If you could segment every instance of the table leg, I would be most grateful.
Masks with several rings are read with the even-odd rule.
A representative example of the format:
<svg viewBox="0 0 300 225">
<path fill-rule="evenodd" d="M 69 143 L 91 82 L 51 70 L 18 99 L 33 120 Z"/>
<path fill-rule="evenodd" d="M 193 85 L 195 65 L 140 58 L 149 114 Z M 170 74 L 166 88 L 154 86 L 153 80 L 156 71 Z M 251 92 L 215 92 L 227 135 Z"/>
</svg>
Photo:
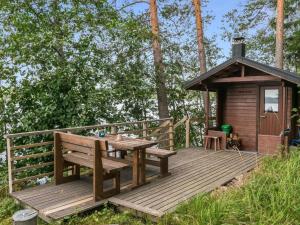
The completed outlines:
<svg viewBox="0 0 300 225">
<path fill-rule="evenodd" d="M 127 152 L 125 151 L 121 151 L 120 155 L 121 153 L 120 157 L 121 155 L 121 159 L 125 159 L 125 157 L 127 154 Z"/>
<path fill-rule="evenodd" d="M 145 169 L 145 159 L 146 153 L 145 149 L 141 149 L 140 151 L 139 149 L 140 161 L 140 185 L 142 185 L 146 182 Z"/>
<path fill-rule="evenodd" d="M 133 159 L 132 166 L 132 176 L 133 182 L 132 180 L 133 187 L 135 187 L 139 185 L 140 170 L 139 167 L 140 162 L 139 161 L 139 151 L 135 150 L 137 151 L 133 151 L 133 157 L 132 161 Z"/>
</svg>

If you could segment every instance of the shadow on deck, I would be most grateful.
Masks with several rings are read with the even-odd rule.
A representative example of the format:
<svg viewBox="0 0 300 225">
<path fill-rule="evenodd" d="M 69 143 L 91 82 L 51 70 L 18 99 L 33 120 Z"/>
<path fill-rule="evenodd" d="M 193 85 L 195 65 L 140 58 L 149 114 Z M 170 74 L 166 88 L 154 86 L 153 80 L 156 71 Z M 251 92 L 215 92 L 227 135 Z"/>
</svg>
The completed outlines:
<svg viewBox="0 0 300 225">
<path fill-rule="evenodd" d="M 180 204 L 200 193 L 209 192 L 222 185 L 228 182 L 237 176 L 246 172 L 254 168 L 260 158 L 256 153 L 242 152 L 243 159 L 241 159 L 237 152 L 229 151 L 219 151 L 215 152 L 211 150 L 207 151 L 200 149 L 183 149 L 178 151 L 178 154 L 170 158 L 169 165 L 171 176 L 164 178 L 156 178 L 159 173 L 158 168 L 147 167 L 147 176 L 151 179 L 150 183 L 141 187 L 131 190 L 127 188 L 131 178 L 130 170 L 123 171 L 121 175 L 122 179 L 122 190 L 120 194 L 102 201 L 94 202 L 92 196 L 92 186 L 90 178 L 83 178 L 80 180 L 67 183 L 56 186 L 51 184 L 36 187 L 17 192 L 13 192 L 12 196 L 24 205 L 35 209 L 39 211 L 39 216 L 46 221 L 57 220 L 75 214 L 96 208 L 108 202 L 118 207 L 122 210 L 128 210 L 132 211 L 137 215 L 145 214 L 151 217 L 160 217 L 169 212 L 171 212 Z"/>
</svg>

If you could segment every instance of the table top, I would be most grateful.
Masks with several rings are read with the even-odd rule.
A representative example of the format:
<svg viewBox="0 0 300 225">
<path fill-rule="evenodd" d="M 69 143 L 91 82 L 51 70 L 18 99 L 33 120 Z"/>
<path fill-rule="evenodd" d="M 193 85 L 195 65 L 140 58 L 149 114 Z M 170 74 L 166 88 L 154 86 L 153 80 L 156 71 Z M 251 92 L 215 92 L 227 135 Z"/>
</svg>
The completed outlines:
<svg viewBox="0 0 300 225">
<path fill-rule="evenodd" d="M 117 135 L 107 135 L 104 137 L 96 137 L 99 138 L 99 139 L 108 141 L 108 145 L 109 144 L 114 148 L 120 150 L 136 150 L 148 148 L 153 146 L 157 144 L 157 142 L 156 141 L 152 141 L 134 138 L 124 137 L 122 137 L 122 140 L 117 140 Z"/>
</svg>

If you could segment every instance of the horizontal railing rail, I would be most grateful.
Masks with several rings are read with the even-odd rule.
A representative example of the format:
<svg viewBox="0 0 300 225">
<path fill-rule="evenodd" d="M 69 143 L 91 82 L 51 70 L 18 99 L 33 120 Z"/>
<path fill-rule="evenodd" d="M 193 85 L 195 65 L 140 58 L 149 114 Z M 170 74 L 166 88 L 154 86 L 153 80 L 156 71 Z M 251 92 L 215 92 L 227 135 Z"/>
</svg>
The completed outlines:
<svg viewBox="0 0 300 225">
<path fill-rule="evenodd" d="M 38 131 L 26 132 L 19 133 L 9 134 L 4 135 L 4 138 L 11 138 L 20 137 L 31 136 L 40 135 L 51 134 L 56 131 L 61 132 L 76 131 L 101 128 L 116 126 L 122 126 L 136 124 L 142 124 L 146 122 L 146 123 L 157 122 L 172 120 L 172 118 L 164 118 L 166 119 L 147 120 L 141 121 L 127 122 L 119 123 L 103 124 L 86 126 L 76 127 L 67 128 L 55 129 Z"/>
<path fill-rule="evenodd" d="M 165 119 L 149 120 L 119 123 L 105 124 L 68 128 L 37 131 L 10 134 L 6 134 L 5 136 L 7 143 L 7 157 L 8 163 L 9 189 L 10 193 L 28 186 L 36 185 L 39 179 L 43 179 L 45 180 L 40 182 L 51 182 L 53 175 L 53 132 L 56 131 L 76 133 L 79 133 L 83 131 L 94 133 L 100 129 L 112 134 L 123 134 L 134 135 L 139 138 L 155 140 L 159 143 L 159 147 L 166 148 L 170 150 L 174 150 L 174 127 L 172 118 L 167 118 Z M 69 167 L 64 170 L 67 172 L 73 169 Z"/>
</svg>

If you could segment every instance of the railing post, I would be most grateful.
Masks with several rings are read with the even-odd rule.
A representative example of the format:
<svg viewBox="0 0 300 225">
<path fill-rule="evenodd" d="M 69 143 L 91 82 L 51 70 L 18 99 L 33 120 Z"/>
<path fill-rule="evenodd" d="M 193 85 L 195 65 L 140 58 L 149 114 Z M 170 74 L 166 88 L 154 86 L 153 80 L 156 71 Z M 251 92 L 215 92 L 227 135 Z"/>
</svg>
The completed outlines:
<svg viewBox="0 0 300 225">
<path fill-rule="evenodd" d="M 117 132 L 117 126 L 113 125 L 112 127 L 111 125 L 111 135 L 117 135 L 118 130 Z M 107 153 L 111 156 L 117 157 L 117 151 L 114 151 L 114 153 Z"/>
<path fill-rule="evenodd" d="M 173 118 L 171 118 L 169 122 L 169 127 L 168 131 L 169 135 L 169 148 L 172 152 L 174 149 L 174 129 Z"/>
<path fill-rule="evenodd" d="M 12 159 L 13 155 L 12 148 L 12 139 L 10 138 L 6 138 L 7 144 L 7 157 L 8 173 L 8 179 L 9 189 L 9 193 L 12 193 L 13 191 L 13 173 L 12 169 L 13 171 Z"/>
<path fill-rule="evenodd" d="M 186 145 L 185 143 L 186 148 L 189 148 L 190 146 L 190 119 L 188 116 L 185 122 L 186 130 Z"/>
<path fill-rule="evenodd" d="M 204 95 L 204 99 L 205 115 L 205 134 L 207 134 L 208 129 L 209 125 L 210 109 L 210 104 L 209 100 L 210 101 L 209 91 L 206 86 L 206 90 Z"/>
<path fill-rule="evenodd" d="M 117 127 L 116 126 L 112 126 L 111 129 L 111 134 L 113 135 L 117 134 Z"/>
<path fill-rule="evenodd" d="M 147 139 L 147 127 L 148 129 L 147 121 L 143 121 L 143 125 L 142 123 L 143 127 L 142 130 L 143 128 L 143 133 L 142 131 L 143 135 L 143 139 Z"/>
</svg>

